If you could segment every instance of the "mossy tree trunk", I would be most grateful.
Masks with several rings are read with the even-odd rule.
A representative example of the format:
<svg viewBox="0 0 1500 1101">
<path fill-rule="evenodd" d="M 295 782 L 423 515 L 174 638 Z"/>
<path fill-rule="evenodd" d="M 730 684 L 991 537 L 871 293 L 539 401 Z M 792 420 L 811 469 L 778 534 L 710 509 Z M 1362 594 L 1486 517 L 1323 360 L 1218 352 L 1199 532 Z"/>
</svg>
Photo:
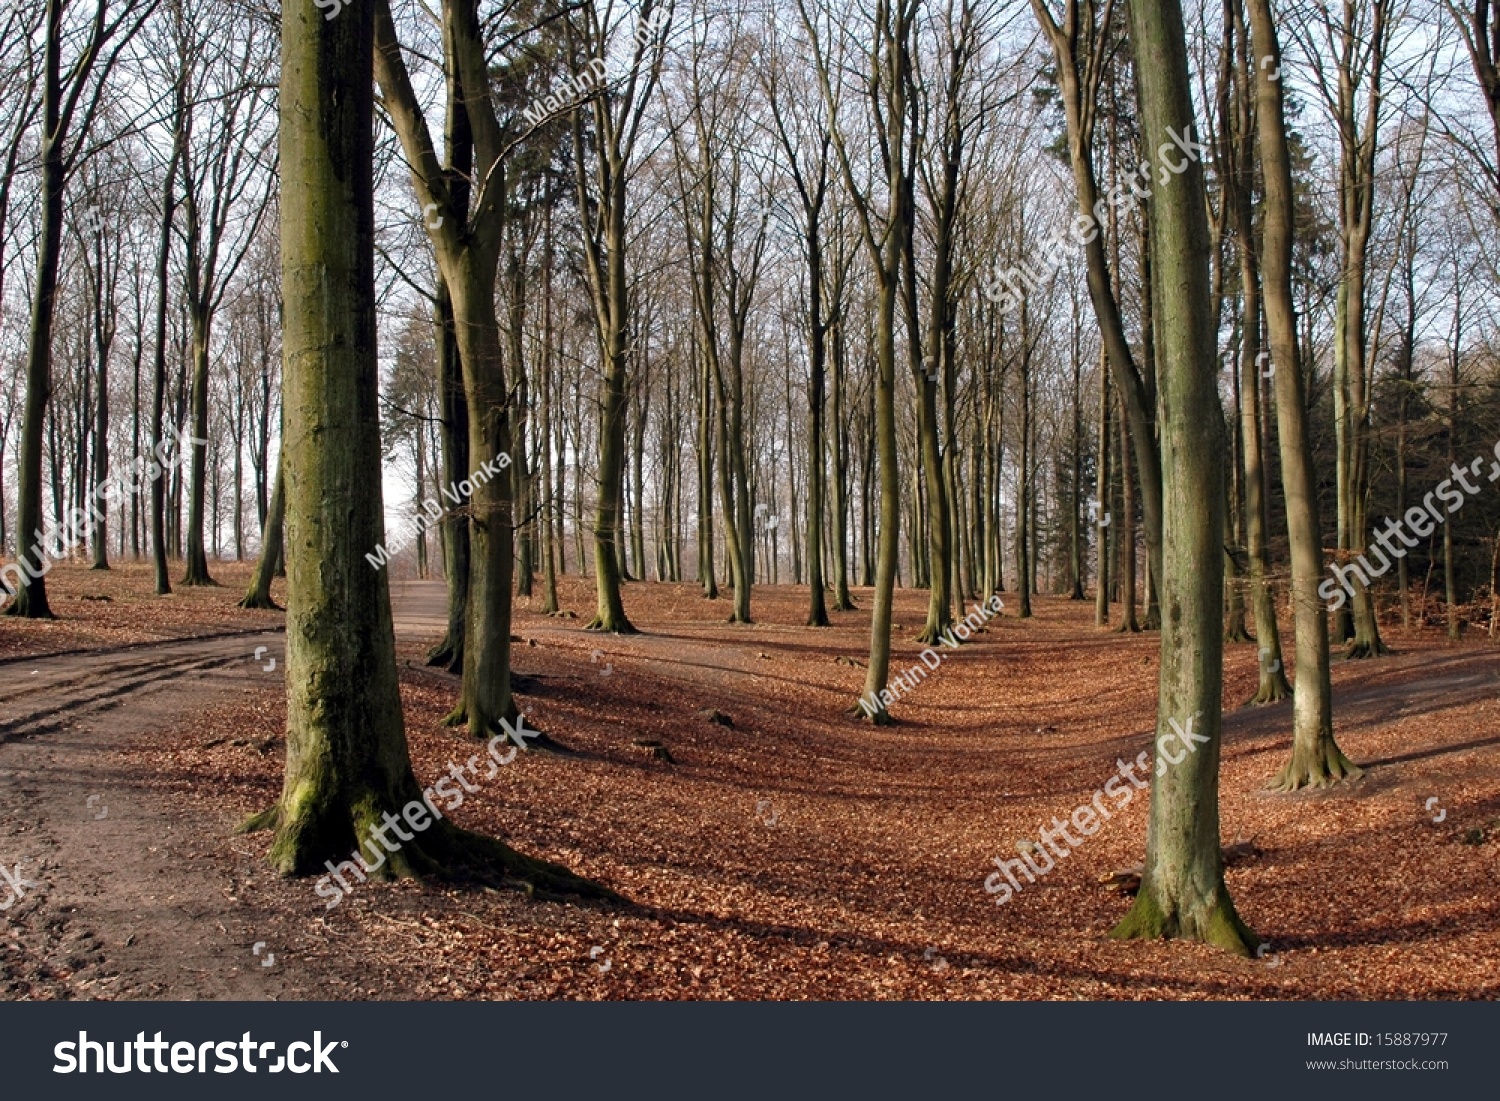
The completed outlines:
<svg viewBox="0 0 1500 1101">
<path fill-rule="evenodd" d="M 398 691 L 387 573 L 371 567 L 364 555 L 384 542 L 374 290 L 372 7 L 354 4 L 332 21 L 313 6 L 291 6 L 283 12 L 281 118 L 284 441 L 288 591 L 286 662 L 288 702 L 286 775 L 281 799 L 265 824 L 275 824 L 270 860 L 284 874 L 306 874 L 346 855 L 381 825 L 381 815 L 422 797 L 410 765 Z M 397 876 L 422 870 L 419 843 L 395 852 L 383 871 Z"/>
<path fill-rule="evenodd" d="M 1210 238 L 1204 209 L 1202 166 L 1187 157 L 1184 171 L 1160 183 L 1154 194 L 1151 231 L 1159 316 L 1161 437 L 1163 484 L 1162 626 L 1156 774 L 1152 786 L 1145 869 L 1136 903 L 1111 934 L 1117 938 L 1181 938 L 1211 943 L 1241 955 L 1251 955 L 1260 941 L 1239 919 L 1224 883 L 1218 817 L 1223 635 L 1224 425 L 1217 389 L 1215 318 L 1209 295 Z M 1134 0 L 1131 6 L 1132 39 L 1137 53 L 1143 126 L 1152 150 L 1168 141 L 1167 129 L 1190 135 L 1194 118 L 1182 15 L 1179 0 Z M 1170 738 L 1181 744 L 1166 752 Z"/>
<path fill-rule="evenodd" d="M 387 573 L 371 567 L 365 556 L 383 540 L 374 275 L 372 5 L 351 5 L 333 21 L 310 5 L 287 7 L 282 22 L 281 146 L 284 339 L 285 478 L 288 581 L 287 684 L 288 694 L 287 767 L 281 800 L 245 828 L 274 827 L 270 861 L 283 874 L 309 874 L 375 840 L 382 825 L 423 798 L 411 768 L 398 689 Z M 433 873 L 517 880 L 552 891 L 609 894 L 556 866 L 522 856 L 497 841 L 460 831 L 441 818 L 384 857 L 370 874 L 382 878 Z"/>
<path fill-rule="evenodd" d="M 449 82 L 449 118 L 460 109 L 473 140 L 473 173 L 468 173 L 468 143 L 447 166 L 440 162 L 402 57 L 388 2 L 377 3 L 375 73 L 408 163 L 426 227 L 453 307 L 454 337 L 467 407 L 469 572 L 461 700 L 447 720 L 485 738 L 499 731 L 499 720 L 515 717 L 510 688 L 510 632 L 514 554 L 513 480 L 509 473 L 511 449 L 510 404 L 495 295 L 505 215 L 506 174 L 502 158 L 506 147 L 489 88 L 487 53 L 476 0 L 451 0 L 445 7 L 444 41 Z M 483 182 L 471 193 L 471 177 Z"/>
<path fill-rule="evenodd" d="M 1283 790 L 1328 784 L 1360 773 L 1341 753 L 1333 736 L 1328 623 L 1317 590 L 1324 566 L 1317 490 L 1308 422 L 1305 384 L 1292 290 L 1294 213 L 1292 176 L 1281 83 L 1269 75 L 1280 72 L 1281 54 L 1269 0 L 1248 0 L 1255 65 L 1258 134 L 1265 184 L 1264 235 L 1262 245 L 1266 315 L 1274 364 L 1282 477 L 1287 510 L 1292 575 L 1291 588 L 1296 644 L 1293 758 L 1273 783 Z"/>
</svg>

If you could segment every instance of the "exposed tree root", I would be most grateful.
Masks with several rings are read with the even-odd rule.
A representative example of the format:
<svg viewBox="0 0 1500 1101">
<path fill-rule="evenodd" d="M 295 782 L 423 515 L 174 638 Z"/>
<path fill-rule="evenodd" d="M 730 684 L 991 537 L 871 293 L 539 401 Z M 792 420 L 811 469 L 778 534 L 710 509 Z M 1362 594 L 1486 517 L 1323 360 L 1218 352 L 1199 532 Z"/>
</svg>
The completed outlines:
<svg viewBox="0 0 1500 1101">
<path fill-rule="evenodd" d="M 608 633 L 620 635 L 635 635 L 641 632 L 623 616 L 616 619 L 608 619 L 597 615 L 583 628 L 587 631 L 599 633 Z"/>
<path fill-rule="evenodd" d="M 1345 780 L 1353 780 L 1363 775 L 1363 770 L 1348 760 L 1331 736 L 1323 736 L 1316 748 L 1308 753 L 1294 746 L 1292 761 L 1267 785 L 1269 789 L 1284 792 L 1292 792 L 1304 788 L 1324 788 Z"/>
<path fill-rule="evenodd" d="M 1112 939 L 1129 940 L 1181 939 L 1209 944 L 1243 957 L 1254 957 L 1262 941 L 1239 917 L 1226 890 L 1221 884 L 1213 899 L 1192 907 L 1175 906 L 1169 914 L 1157 900 L 1155 888 L 1147 880 L 1142 885 L 1130 910 L 1109 934 Z"/>
<path fill-rule="evenodd" d="M 856 719 L 865 719 L 875 726 L 893 726 L 897 724 L 895 719 L 883 708 L 876 710 L 873 716 L 857 703 L 845 709 L 844 714 L 848 717 Z"/>
<path fill-rule="evenodd" d="M 248 834 L 268 830 L 276 829 L 280 820 L 280 809 L 278 804 L 250 816 L 237 825 L 232 832 L 236 834 Z"/>
<path fill-rule="evenodd" d="M 940 642 L 944 633 L 953 627 L 953 622 L 935 623 L 929 621 L 924 627 L 923 631 L 916 637 L 915 641 L 920 644 L 928 646 L 934 645 Z"/>
<path fill-rule="evenodd" d="M 509 731 L 498 722 L 490 721 L 487 725 L 490 737 L 500 736 L 506 738 L 509 744 L 516 745 L 524 752 L 534 751 L 555 754 L 561 756 L 578 756 L 578 751 L 555 739 L 551 735 L 528 726 L 524 727 L 525 732 L 518 740 L 510 737 Z M 517 722 L 521 715 L 512 702 L 508 720 L 518 733 L 524 728 Z"/>
<path fill-rule="evenodd" d="M 264 596 L 252 589 L 236 606 L 246 609 L 254 609 L 284 611 L 285 609 L 275 603 L 268 594 Z"/>
<path fill-rule="evenodd" d="M 1224 639 L 1225 643 L 1250 643 L 1255 641 L 1246 628 L 1243 621 L 1238 621 L 1230 624 L 1226 629 Z"/>
<path fill-rule="evenodd" d="M 461 675 L 464 655 L 462 642 L 454 642 L 450 636 L 436 645 L 427 653 L 426 666 L 441 668 L 448 672 Z"/>
<path fill-rule="evenodd" d="M 1384 642 L 1378 638 L 1374 640 L 1354 640 L 1344 654 L 1345 660 L 1360 660 L 1385 656 L 1389 656 L 1392 652 Z"/>
<path fill-rule="evenodd" d="M 50 608 L 44 605 L 40 609 L 34 610 L 23 609 L 21 599 L 15 599 L 4 609 L 3 615 L 21 618 L 49 620 L 53 620 L 57 618 Z"/>
<path fill-rule="evenodd" d="M 1258 706 L 1293 698 L 1293 690 L 1282 670 L 1278 669 L 1274 671 L 1263 671 L 1257 693 L 1247 701 L 1244 706 Z"/>
</svg>

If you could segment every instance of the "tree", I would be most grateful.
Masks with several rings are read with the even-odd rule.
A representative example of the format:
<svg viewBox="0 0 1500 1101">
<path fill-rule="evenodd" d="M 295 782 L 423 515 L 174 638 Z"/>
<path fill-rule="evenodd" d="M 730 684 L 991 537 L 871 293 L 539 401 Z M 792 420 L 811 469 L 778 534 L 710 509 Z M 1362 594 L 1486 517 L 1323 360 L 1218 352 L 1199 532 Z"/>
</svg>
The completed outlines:
<svg viewBox="0 0 1500 1101">
<path fill-rule="evenodd" d="M 1224 882 L 1218 816 L 1223 637 L 1224 423 L 1218 396 L 1215 318 L 1209 295 L 1209 237 L 1200 162 L 1184 153 L 1170 166 L 1171 134 L 1195 134 L 1182 13 L 1178 0 L 1132 0 L 1131 27 L 1137 58 L 1143 129 L 1162 166 L 1181 168 L 1176 173 L 1159 173 L 1152 206 L 1152 252 L 1158 317 L 1163 487 L 1162 619 L 1159 709 L 1145 868 L 1134 906 L 1111 934 L 1117 938 L 1177 938 L 1204 941 L 1248 957 L 1260 941 L 1239 918 Z M 1175 761 L 1164 749 L 1174 735 L 1180 745 Z"/>
<path fill-rule="evenodd" d="M 511 460 L 511 395 L 507 382 L 496 300 L 499 254 L 504 237 L 506 182 L 505 159 L 510 148 L 496 110 L 477 0 L 449 0 L 443 7 L 444 67 L 450 87 L 450 113 L 461 105 L 470 141 L 447 149 L 448 164 L 440 161 L 404 60 L 388 0 L 378 0 L 375 71 L 391 121 L 400 141 L 453 311 L 453 332 L 463 376 L 468 415 L 470 568 L 461 700 L 447 721 L 466 725 L 473 736 L 484 739 L 499 732 L 499 721 L 515 716 L 510 683 L 510 633 L 515 525 L 512 478 L 506 473 Z M 457 167 L 472 164 L 472 176 Z"/>
<path fill-rule="evenodd" d="M 828 194 L 831 136 L 824 116 L 814 115 L 802 99 L 784 91 L 784 56 L 770 54 L 762 71 L 772 121 L 800 202 L 802 218 L 801 238 L 806 264 L 806 314 L 809 333 L 807 555 L 809 583 L 808 626 L 829 626 L 823 569 L 826 450 L 825 399 L 828 335 L 832 323 L 825 305 L 824 210 Z"/>
<path fill-rule="evenodd" d="M 1240 403 L 1239 438 L 1243 475 L 1245 527 L 1250 573 L 1251 605 L 1259 654 L 1259 683 L 1250 703 L 1263 704 L 1285 699 L 1292 692 L 1282 665 L 1282 647 L 1270 575 L 1268 494 L 1269 476 L 1264 459 L 1262 397 L 1267 382 L 1261 347 L 1262 312 L 1260 250 L 1255 233 L 1254 196 L 1256 173 L 1255 142 L 1256 89 L 1253 53 L 1239 0 L 1231 0 L 1228 40 L 1230 82 L 1223 99 L 1225 118 L 1221 136 L 1224 156 L 1223 199 L 1238 245 L 1242 310 L 1238 366 Z"/>
<path fill-rule="evenodd" d="M 1282 790 L 1324 785 L 1361 772 L 1344 757 L 1333 736 L 1328 626 L 1317 590 L 1323 566 L 1319 509 L 1308 420 L 1305 376 L 1292 293 L 1294 214 L 1291 165 L 1280 71 L 1281 49 L 1268 0 L 1247 0 L 1255 61 L 1257 130 L 1265 183 L 1265 209 L 1262 249 L 1267 322 L 1274 364 L 1283 488 L 1286 501 L 1292 572 L 1291 590 L 1297 657 L 1293 710 L 1294 722 L 1292 759 L 1273 783 Z"/>
<path fill-rule="evenodd" d="M 907 221 L 912 215 L 909 204 L 908 113 L 912 88 L 912 39 L 918 0 L 877 0 L 872 13 L 872 35 L 865 54 L 871 114 L 879 123 L 877 168 L 884 173 L 885 210 L 879 211 L 872 196 L 857 183 L 851 155 L 839 117 L 840 99 L 830 75 L 834 58 L 824 55 L 821 41 L 824 35 L 808 10 L 806 0 L 798 0 L 799 15 L 810 43 L 845 186 L 857 216 L 860 234 L 876 281 L 874 404 L 874 446 L 879 462 L 879 522 L 871 628 L 871 646 L 863 699 L 877 704 L 869 716 L 879 726 L 892 722 L 880 693 L 887 691 L 893 600 L 897 566 L 900 497 L 894 400 L 896 347 L 895 314 Z M 831 17 L 822 25 L 830 35 Z"/>
<path fill-rule="evenodd" d="M 26 368 L 26 391 L 18 469 L 17 549 L 23 577 L 7 613 L 26 618 L 52 618 L 44 580 L 51 567 L 42 528 L 42 451 L 47 409 L 52 387 L 51 372 L 52 336 L 62 243 L 65 188 L 92 137 L 91 128 L 100 111 L 105 83 L 127 44 L 139 30 L 153 7 L 151 0 L 125 0 L 112 14 L 110 0 L 100 0 L 81 35 L 82 49 L 63 75 L 62 55 L 71 0 L 46 0 L 44 53 L 41 69 L 42 101 L 40 230 Z"/>
<path fill-rule="evenodd" d="M 1056 56 L 1058 84 L 1067 120 L 1069 159 L 1075 182 L 1080 219 L 1093 230 L 1084 234 L 1089 290 L 1110 367 L 1124 406 L 1126 427 L 1140 480 L 1149 568 L 1159 576 L 1162 535 L 1161 473 L 1151 388 L 1128 342 L 1118 294 L 1111 282 L 1111 268 L 1106 257 L 1098 181 L 1093 152 L 1099 94 L 1112 54 L 1111 22 L 1115 9 L 1115 0 L 1105 0 L 1098 15 L 1095 0 L 1065 0 L 1061 21 L 1054 19 L 1046 0 L 1032 0 L 1033 10 Z M 1121 629 L 1129 629 L 1134 617 L 1128 605 Z M 1131 191 L 1139 186 L 1131 179 Z"/>
<path fill-rule="evenodd" d="M 194 439 L 209 440 L 208 403 L 212 325 L 237 271 L 253 245 L 270 199 L 270 164 L 275 148 L 274 137 L 262 131 L 272 103 L 260 77 L 270 55 L 261 24 L 254 20 L 241 30 L 232 51 L 216 39 L 242 21 L 231 21 L 234 10 L 213 2 L 186 12 L 176 25 L 178 59 L 189 100 L 177 119 L 181 128 L 182 228 L 186 281 L 184 300 L 191 325 L 190 425 Z M 191 457 L 184 585 L 212 585 L 205 546 L 206 445 L 194 443 Z"/>
<path fill-rule="evenodd" d="M 585 264 L 594 310 L 602 363 L 598 489 L 594 531 L 594 557 L 597 609 L 588 629 L 619 634 L 636 633 L 623 608 L 619 554 L 616 543 L 621 525 L 625 465 L 626 383 L 629 366 L 629 299 L 626 264 L 628 179 L 647 106 L 659 78 L 666 36 L 655 31 L 634 37 L 628 74 L 619 85 L 602 87 L 591 101 L 592 142 L 585 142 L 582 112 L 573 112 L 574 164 Z M 581 19 L 570 25 L 590 59 L 605 58 L 613 27 L 610 22 L 614 8 L 586 0 L 581 6 Z M 657 0 L 645 0 L 638 13 L 644 27 L 657 27 Z M 593 153 L 594 183 L 589 182 L 589 151 Z"/>
<path fill-rule="evenodd" d="M 384 842 L 389 857 L 374 847 L 400 815 L 414 827 L 434 810 L 413 776 L 399 698 L 387 574 L 365 561 L 370 548 L 383 543 L 374 272 L 372 5 L 351 5 L 332 21 L 310 4 L 284 10 L 281 100 L 283 298 L 288 594 L 287 671 L 287 767 L 279 804 L 246 822 L 246 829 L 275 828 L 269 859 L 282 874 L 308 874 L 368 845 L 380 861 L 363 869 L 378 878 L 432 874 L 475 875 L 493 881 L 510 878 L 547 890 L 608 895 L 558 866 L 523 856 L 497 841 L 460 830 L 441 817 L 403 843 Z"/>
<path fill-rule="evenodd" d="M 1371 0 L 1364 6 L 1345 0 L 1340 21 L 1325 7 L 1311 17 L 1311 26 L 1320 29 L 1333 62 L 1331 75 L 1316 50 L 1311 52 L 1314 79 L 1337 129 L 1339 148 L 1338 173 L 1338 223 L 1342 260 L 1334 322 L 1334 407 L 1337 454 L 1337 515 L 1340 559 L 1348 560 L 1366 553 L 1369 527 L 1366 513 L 1370 486 L 1371 385 L 1372 371 L 1367 340 L 1368 253 L 1374 218 L 1376 160 L 1388 44 L 1394 8 L 1393 0 Z M 1349 658 L 1367 658 L 1389 653 L 1379 634 L 1373 594 L 1359 572 L 1353 586 L 1352 613 L 1339 611 L 1340 641 L 1349 640 Z M 1363 113 L 1359 99 L 1363 87 Z"/>
</svg>

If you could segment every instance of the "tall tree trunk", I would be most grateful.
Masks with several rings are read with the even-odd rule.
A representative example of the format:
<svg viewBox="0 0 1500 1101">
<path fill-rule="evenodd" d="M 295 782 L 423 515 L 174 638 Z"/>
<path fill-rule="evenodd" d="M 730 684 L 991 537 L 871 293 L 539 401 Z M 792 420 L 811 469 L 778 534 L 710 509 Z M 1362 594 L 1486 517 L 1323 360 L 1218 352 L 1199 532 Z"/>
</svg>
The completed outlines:
<svg viewBox="0 0 1500 1101">
<path fill-rule="evenodd" d="M 1325 785 L 1359 773 L 1338 748 L 1333 732 L 1328 628 L 1323 606 L 1321 525 L 1308 422 L 1305 379 L 1292 292 L 1293 237 L 1295 221 L 1291 165 L 1281 83 L 1269 74 L 1281 72 L 1281 54 L 1269 0 L 1247 0 L 1255 61 L 1258 137 L 1265 181 L 1265 210 L 1262 249 L 1266 313 L 1275 377 L 1282 478 L 1287 510 L 1292 572 L 1291 591 L 1296 643 L 1292 758 L 1273 783 L 1282 790 Z"/>
<path fill-rule="evenodd" d="M 548 201 L 544 213 L 543 265 L 543 344 L 539 368 L 542 380 L 541 415 L 539 438 L 541 461 L 541 495 L 542 550 L 544 577 L 542 614 L 555 615 L 560 609 L 557 590 L 557 550 L 553 514 L 560 502 L 554 491 L 552 425 L 554 336 L 553 311 L 554 285 L 553 204 Z"/>
<path fill-rule="evenodd" d="M 698 519 L 698 575 L 705 599 L 717 599 L 719 594 L 715 565 L 713 510 L 714 425 L 715 419 L 711 356 L 700 342 L 697 355 L 698 413 L 697 431 Z"/>
<path fill-rule="evenodd" d="M 850 480 L 849 440 L 844 407 L 846 367 L 842 294 L 840 294 L 838 319 L 832 333 L 833 384 L 832 389 L 832 430 L 831 434 L 833 489 L 833 551 L 831 558 L 834 575 L 834 609 L 842 611 L 854 610 L 855 606 L 849 587 L 849 540 Z"/>
<path fill-rule="evenodd" d="M 1016 549 L 1019 598 L 1018 616 L 1023 619 L 1032 617 L 1031 595 L 1034 589 L 1030 529 L 1032 511 L 1033 479 L 1031 385 L 1031 358 L 1032 342 L 1029 317 L 1029 301 L 1023 297 L 1020 310 L 1020 335 L 1019 376 L 1021 409 L 1020 426 L 1020 445 L 1016 510 Z"/>
<path fill-rule="evenodd" d="M 192 452 L 188 490 L 189 500 L 185 572 L 181 583 L 186 586 L 210 585 L 215 584 L 209 573 L 205 543 L 205 507 L 207 472 L 207 444 L 194 441 L 191 445 Z M 190 303 L 191 327 L 191 358 L 192 368 L 190 398 L 191 435 L 202 441 L 208 441 L 208 421 L 209 349 L 211 317 L 207 305 Z"/>
<path fill-rule="evenodd" d="M 287 674 L 287 763 L 282 797 L 275 808 L 246 822 L 246 828 L 275 828 L 269 859 L 282 874 L 333 873 L 352 848 L 360 854 L 359 879 L 439 873 L 513 878 L 552 889 L 601 893 L 557 866 L 523 857 L 497 841 L 460 831 L 443 818 L 413 777 L 399 698 L 387 574 L 366 562 L 370 547 L 383 544 L 374 277 L 372 5 L 358 5 L 333 21 L 311 6 L 284 12 L 281 115 L 285 426 L 288 591 Z M 384 837 L 392 821 L 427 821 L 428 811 L 439 818 L 413 836 L 396 829 L 401 844 Z M 317 893 L 342 897 L 325 876 Z"/>
<path fill-rule="evenodd" d="M 1208 294 L 1210 245 L 1204 206 L 1202 167 L 1194 160 L 1155 192 L 1152 226 L 1161 340 L 1160 400 L 1164 538 L 1161 579 L 1166 613 L 1161 627 L 1160 692 L 1146 859 L 1137 901 L 1111 934 L 1118 938 L 1178 938 L 1203 941 L 1249 957 L 1260 940 L 1239 918 L 1224 882 L 1220 842 L 1218 786 L 1222 681 L 1222 539 L 1224 528 L 1224 422 L 1217 389 L 1215 318 Z M 1187 135 L 1193 126 L 1193 108 L 1182 14 L 1178 0 L 1133 0 L 1129 14 L 1139 70 L 1143 127 L 1153 149 L 1166 141 L 1168 127 Z M 1166 749 L 1174 738 L 1179 743 L 1175 759 Z"/>
<path fill-rule="evenodd" d="M 441 466 L 444 485 L 450 489 L 460 485 L 469 473 L 469 411 L 464 392 L 464 376 L 455 332 L 452 299 L 441 273 L 437 274 L 434 315 L 440 417 Z M 465 635 L 471 567 L 470 520 L 466 514 L 468 503 L 466 498 L 456 506 L 444 508 L 442 549 L 447 590 L 447 627 L 443 639 L 427 653 L 427 664 L 457 674 L 463 672 Z"/>
<path fill-rule="evenodd" d="M 45 578 L 52 565 L 43 537 L 42 496 L 42 452 L 48 403 L 51 395 L 51 346 L 63 226 L 63 198 L 66 181 L 60 64 L 64 0 L 47 0 L 43 71 L 43 94 L 41 148 L 41 195 L 34 292 L 27 352 L 26 381 L 18 467 L 18 501 L 16 535 L 16 556 L 20 568 L 14 598 L 5 613 L 25 618 L 54 618 L 46 595 Z"/>
<path fill-rule="evenodd" d="M 1119 569 L 1121 616 L 1120 623 L 1116 630 L 1120 633 L 1137 633 L 1142 629 L 1137 616 L 1137 576 L 1138 570 L 1136 537 L 1134 481 L 1132 475 L 1132 460 L 1135 454 L 1131 449 L 1132 422 L 1126 414 L 1119 417 L 1119 434 L 1118 449 L 1121 487 L 1121 515 L 1118 529 L 1120 558 Z"/>
<path fill-rule="evenodd" d="M 830 624 L 825 600 L 823 523 L 826 451 L 824 427 L 825 415 L 825 376 L 827 329 L 823 303 L 822 245 L 818 219 L 821 208 L 821 191 L 818 206 L 807 212 L 804 238 L 807 250 L 808 280 L 808 316 L 810 327 L 810 372 L 807 392 L 809 401 L 807 458 L 808 468 L 808 487 L 806 503 L 806 552 L 809 592 L 808 626 L 826 626 Z"/>
<path fill-rule="evenodd" d="M 1105 360 L 1105 353 L 1101 351 L 1099 376 L 1098 437 L 1098 455 L 1096 485 L 1096 578 L 1095 617 L 1096 627 L 1106 626 L 1109 621 L 1110 562 L 1109 543 L 1112 515 L 1110 511 L 1112 477 L 1110 459 L 1112 447 L 1110 377 Z"/>
<path fill-rule="evenodd" d="M 1275 370 L 1262 364 L 1271 357 L 1261 347 L 1262 312 L 1260 250 L 1256 237 L 1253 203 L 1256 174 L 1256 111 L 1255 62 L 1240 0 L 1227 5 L 1237 46 L 1236 71 L 1238 94 L 1225 108 L 1224 143 L 1230 168 L 1225 174 L 1225 201 L 1237 237 L 1242 299 L 1242 328 L 1238 367 L 1240 399 L 1239 442 L 1242 459 L 1246 539 L 1250 578 L 1250 601 L 1258 647 L 1259 686 L 1248 704 L 1257 705 L 1283 700 L 1292 693 L 1283 664 L 1283 652 L 1272 584 L 1267 534 L 1270 528 L 1267 503 L 1269 477 L 1263 451 L 1264 434 L 1262 392 Z"/>
</svg>

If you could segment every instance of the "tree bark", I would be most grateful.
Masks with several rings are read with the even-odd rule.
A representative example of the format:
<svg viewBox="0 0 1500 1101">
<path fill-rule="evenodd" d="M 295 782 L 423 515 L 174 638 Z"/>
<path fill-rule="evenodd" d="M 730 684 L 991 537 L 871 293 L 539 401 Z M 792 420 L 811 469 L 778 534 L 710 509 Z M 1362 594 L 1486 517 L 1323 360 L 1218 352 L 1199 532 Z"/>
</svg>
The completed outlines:
<svg viewBox="0 0 1500 1101">
<path fill-rule="evenodd" d="M 1217 390 L 1215 319 L 1208 292 L 1210 244 L 1203 199 L 1203 170 L 1190 158 L 1183 172 L 1161 184 L 1155 195 L 1151 230 L 1160 316 L 1160 387 L 1164 522 L 1160 695 L 1145 867 L 1135 904 L 1111 934 L 1118 938 L 1178 938 L 1208 942 L 1240 955 L 1251 956 L 1260 940 L 1239 918 L 1224 882 L 1219 827 L 1218 786 L 1222 681 L 1222 538 L 1224 527 L 1224 423 Z M 1179 0 L 1132 0 L 1131 23 L 1139 70 L 1143 125 L 1151 149 L 1166 141 L 1168 128 L 1190 135 L 1194 119 L 1184 31 Z M 1175 760 L 1165 749 L 1173 735 L 1180 744 Z"/>
<path fill-rule="evenodd" d="M 1285 792 L 1305 786 L 1320 787 L 1361 773 L 1340 751 L 1333 734 L 1328 627 L 1318 589 L 1323 567 L 1318 497 L 1309 432 L 1304 375 L 1292 293 L 1293 238 L 1295 221 L 1292 178 L 1282 87 L 1270 74 L 1281 72 L 1281 54 L 1269 0 L 1247 0 L 1255 61 L 1258 138 L 1265 181 L 1265 211 L 1262 249 L 1267 322 L 1274 364 L 1281 463 L 1291 551 L 1291 588 L 1296 644 L 1292 759 L 1272 784 Z"/>
</svg>

